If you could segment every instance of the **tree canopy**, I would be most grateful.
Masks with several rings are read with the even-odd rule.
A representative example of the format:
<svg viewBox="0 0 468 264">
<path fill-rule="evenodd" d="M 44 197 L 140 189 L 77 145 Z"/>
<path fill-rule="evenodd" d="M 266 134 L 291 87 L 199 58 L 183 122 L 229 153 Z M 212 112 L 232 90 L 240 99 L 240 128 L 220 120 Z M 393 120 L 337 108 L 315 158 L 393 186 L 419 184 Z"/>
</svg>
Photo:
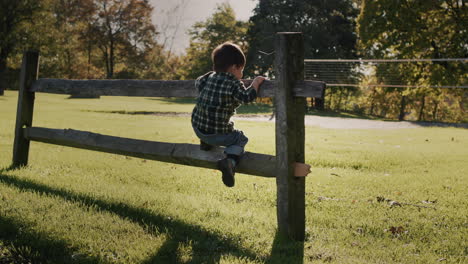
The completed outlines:
<svg viewBox="0 0 468 264">
<path fill-rule="evenodd" d="M 205 21 L 195 23 L 189 32 L 190 38 L 190 46 L 187 50 L 186 60 L 186 76 L 189 78 L 195 78 L 206 72 L 211 70 L 211 53 L 216 46 L 227 41 L 230 41 L 239 45 L 244 51 L 247 45 L 246 40 L 246 35 L 248 23 L 236 20 L 235 13 L 231 6 L 226 3 L 218 5 L 213 15 Z"/>
<path fill-rule="evenodd" d="M 327 86 L 326 103 L 316 98 L 310 101 L 319 109 L 356 111 L 384 117 L 405 119 L 405 115 L 412 119 L 457 121 L 468 120 L 467 112 L 468 102 L 466 89 L 440 89 L 433 86 L 466 86 L 468 80 L 466 61 L 458 62 L 437 61 L 441 58 L 468 58 L 468 3 L 464 0 L 307 0 L 259 0 L 248 22 L 238 20 L 232 7 L 227 3 L 219 4 L 207 19 L 195 23 L 187 33 L 190 37 L 189 47 L 180 55 L 172 51 L 167 32 L 157 32 L 158 28 L 164 31 L 168 26 L 152 24 L 152 12 L 160 8 L 157 4 L 153 7 L 148 0 L 0 0 L 0 96 L 5 88 L 14 89 L 18 86 L 18 76 L 23 51 L 29 49 L 39 50 L 41 54 L 41 77 L 50 78 L 96 79 L 103 78 L 138 79 L 193 79 L 212 69 L 211 52 L 219 44 L 229 41 L 239 44 L 246 54 L 247 62 L 244 74 L 247 79 L 261 74 L 273 78 L 274 40 L 277 32 L 300 31 L 304 34 L 305 58 L 310 59 L 351 59 L 359 57 L 367 59 L 437 59 L 426 63 L 398 63 L 373 65 L 373 75 L 360 78 L 359 72 L 351 67 L 334 68 L 316 63 L 313 71 L 318 72 L 317 68 L 328 70 L 329 82 L 337 77 L 359 83 L 348 86 Z M 402 85 L 412 86 L 410 88 L 388 87 L 389 82 L 396 79 Z M 178 0 L 174 5 L 185 6 L 186 0 Z M 374 82 L 377 86 L 366 86 L 366 82 Z"/>
<path fill-rule="evenodd" d="M 417 1 L 401 0 L 397 1 L 389 0 L 376 1 L 364 0 L 362 4 L 361 11 L 357 21 L 357 30 L 359 37 L 359 52 L 364 56 L 370 58 L 396 58 L 400 59 L 409 58 L 430 58 L 434 59 L 445 58 L 468 58 L 468 9 L 466 1 L 438 0 Z M 376 67 L 376 76 L 381 83 L 388 83 L 388 76 L 400 79 L 402 84 L 423 86 L 436 85 L 462 85 L 467 83 L 467 66 L 463 63 L 434 62 L 429 64 L 395 64 L 390 67 Z M 442 91 L 438 89 L 424 87 L 411 89 L 393 88 L 386 88 L 387 91 L 397 90 L 401 93 L 400 114 L 400 121 L 404 116 L 407 99 L 421 100 L 420 119 L 422 119 L 425 105 L 425 98 L 429 95 L 434 98 L 436 106 L 443 97 L 443 93 L 452 93 L 461 100 L 463 91 L 455 89 Z"/>
<path fill-rule="evenodd" d="M 259 74 L 272 74 L 273 57 L 258 52 L 261 51 L 268 53 L 274 51 L 274 40 L 276 32 L 295 31 L 303 32 L 304 36 L 305 54 L 306 58 L 355 58 L 355 53 L 356 35 L 354 31 L 355 23 L 355 19 L 358 14 L 357 6 L 350 0 L 331 0 L 323 1 L 317 0 L 309 1 L 287 0 L 260 0 L 250 20 L 250 25 L 247 35 L 247 40 L 249 44 L 249 50 L 247 58 L 249 67 L 246 70 L 248 75 Z"/>
</svg>

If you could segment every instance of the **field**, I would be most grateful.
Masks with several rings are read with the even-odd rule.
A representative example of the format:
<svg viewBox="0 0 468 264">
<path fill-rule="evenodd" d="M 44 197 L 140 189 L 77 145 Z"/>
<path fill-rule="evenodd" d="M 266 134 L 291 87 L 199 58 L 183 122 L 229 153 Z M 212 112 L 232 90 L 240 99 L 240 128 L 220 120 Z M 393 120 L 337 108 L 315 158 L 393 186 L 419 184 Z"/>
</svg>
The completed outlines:
<svg viewBox="0 0 468 264">
<path fill-rule="evenodd" d="M 276 185 L 274 179 L 237 174 L 235 188 L 225 188 L 217 171 L 183 166 L 33 142 L 30 149 L 29 166 L 18 169 L 10 169 L 17 98 L 17 92 L 8 91 L 0 100 L 0 263 L 391 263 L 468 263 L 468 130 L 460 128 L 365 129 L 328 129 L 306 126 L 306 162 L 314 167 L 306 182 L 307 239 L 304 243 L 287 241 L 276 234 Z M 159 141 L 197 144 L 197 140 L 191 129 L 189 116 L 160 116 L 134 113 L 157 112 L 191 112 L 192 100 L 109 97 L 98 99 L 72 99 L 59 95 L 36 94 L 34 126 L 78 129 L 110 135 Z M 237 121 L 236 125 L 246 133 L 250 140 L 246 150 L 274 155 L 274 123 Z M 251 106 L 243 112 L 253 112 L 256 106 Z"/>
</svg>

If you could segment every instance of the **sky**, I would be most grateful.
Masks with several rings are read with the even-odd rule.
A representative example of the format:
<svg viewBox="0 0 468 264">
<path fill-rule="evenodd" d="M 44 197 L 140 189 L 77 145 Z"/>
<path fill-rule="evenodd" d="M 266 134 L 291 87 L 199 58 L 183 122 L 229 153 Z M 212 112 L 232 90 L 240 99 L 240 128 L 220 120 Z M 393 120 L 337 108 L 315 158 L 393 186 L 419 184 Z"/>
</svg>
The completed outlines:
<svg viewBox="0 0 468 264">
<path fill-rule="evenodd" d="M 229 3 L 236 13 L 236 19 L 245 21 L 249 19 L 258 1 L 259 0 L 149 0 L 154 8 L 153 13 L 153 22 L 156 26 L 159 33 L 159 43 L 166 43 L 166 48 L 169 49 L 172 47 L 171 51 L 180 54 L 189 46 L 189 38 L 187 31 L 195 22 L 204 21 L 213 14 L 217 5 L 225 2 Z"/>
</svg>

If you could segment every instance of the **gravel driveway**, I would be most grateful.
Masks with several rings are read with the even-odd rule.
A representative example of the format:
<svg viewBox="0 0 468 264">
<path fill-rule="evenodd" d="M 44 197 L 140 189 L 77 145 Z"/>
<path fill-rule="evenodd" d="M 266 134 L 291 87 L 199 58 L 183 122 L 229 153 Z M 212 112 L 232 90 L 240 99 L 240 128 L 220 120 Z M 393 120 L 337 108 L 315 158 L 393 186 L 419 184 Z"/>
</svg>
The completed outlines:
<svg viewBox="0 0 468 264">
<path fill-rule="evenodd" d="M 461 124 L 441 123 L 422 122 L 402 121 L 388 121 L 372 120 L 352 118 L 327 117 L 317 116 L 311 116 L 309 115 L 305 117 L 305 125 L 314 126 L 325 128 L 338 129 L 400 129 L 407 128 L 430 127 L 451 127 L 468 128 L 468 124 L 466 123 Z M 237 120 L 261 121 L 268 122 L 274 122 L 276 119 L 269 120 L 270 116 L 268 115 L 252 115 L 250 116 L 236 116 L 232 119 Z"/>
<path fill-rule="evenodd" d="M 333 129 L 402 129 L 407 128 L 430 127 L 452 127 L 468 129 L 468 123 L 446 123 L 403 121 L 386 121 L 352 118 L 330 117 L 315 116 L 311 115 L 306 115 L 305 120 L 305 124 L 309 126 L 314 126 Z M 233 116 L 233 120 L 241 120 L 265 122 L 274 122 L 276 118 L 270 119 L 271 115 L 243 114 Z M 143 111 L 139 112 L 122 112 L 122 114 L 138 114 L 162 116 L 169 116 L 190 117 L 192 113 L 182 112 L 150 112 Z M 114 113 L 121 113 L 119 112 L 111 112 Z"/>
</svg>

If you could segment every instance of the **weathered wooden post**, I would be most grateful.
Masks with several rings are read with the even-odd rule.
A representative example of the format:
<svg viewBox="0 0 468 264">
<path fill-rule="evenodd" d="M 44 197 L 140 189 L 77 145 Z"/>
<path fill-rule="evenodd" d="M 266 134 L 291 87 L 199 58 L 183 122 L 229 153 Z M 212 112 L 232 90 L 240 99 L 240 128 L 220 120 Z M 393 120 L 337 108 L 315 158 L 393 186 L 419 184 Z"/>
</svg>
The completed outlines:
<svg viewBox="0 0 468 264">
<path fill-rule="evenodd" d="M 30 140 L 29 140 L 24 137 L 23 128 L 32 126 L 33 113 L 35 93 L 30 91 L 32 84 L 38 78 L 39 52 L 35 51 L 28 51 L 23 55 L 23 59 L 20 77 L 20 84 L 18 96 L 17 115 L 15 130 L 15 134 L 13 154 L 13 167 L 24 166 L 28 164 L 28 160 Z"/>
<path fill-rule="evenodd" d="M 302 241 L 305 237 L 305 177 L 294 177 L 294 162 L 305 163 L 305 158 L 304 154 L 305 134 L 304 118 L 306 109 L 306 97 L 293 97 L 293 89 L 296 82 L 304 79 L 304 50 L 303 37 L 302 33 L 294 32 L 285 32 L 276 34 L 275 54 L 276 52 L 275 64 L 277 85 L 275 93 L 276 113 L 276 133 L 277 207 L 278 228 L 280 233 L 287 235 L 292 239 Z"/>
</svg>

